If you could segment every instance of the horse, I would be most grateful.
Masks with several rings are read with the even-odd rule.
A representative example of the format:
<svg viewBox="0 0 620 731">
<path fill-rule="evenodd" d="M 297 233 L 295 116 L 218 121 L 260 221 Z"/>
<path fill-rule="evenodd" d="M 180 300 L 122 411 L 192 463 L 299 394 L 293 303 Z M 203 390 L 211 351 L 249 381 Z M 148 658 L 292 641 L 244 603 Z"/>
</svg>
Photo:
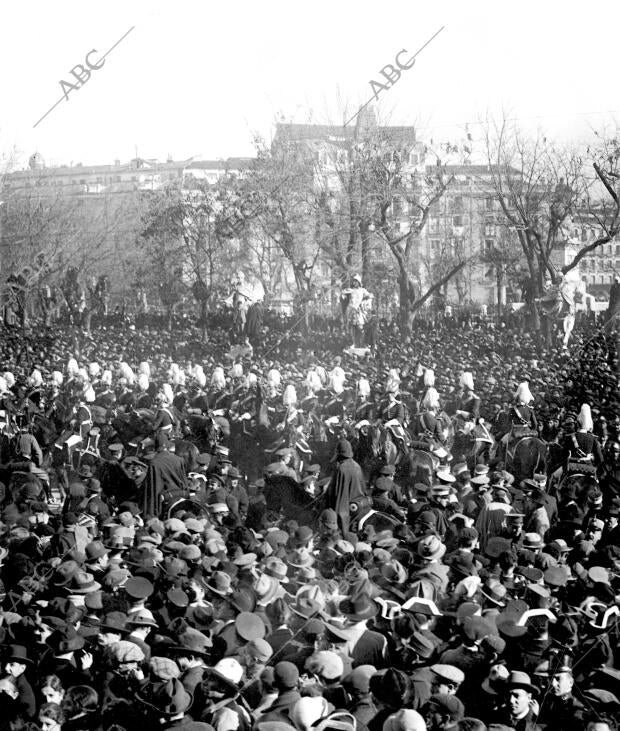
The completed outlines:
<svg viewBox="0 0 620 731">
<path fill-rule="evenodd" d="M 305 492 L 301 486 L 293 479 L 285 475 L 271 475 L 266 480 L 264 495 L 266 502 L 266 508 L 282 515 L 287 520 L 295 520 L 300 524 L 316 527 L 321 513 L 325 507 L 325 493 L 313 496 Z M 367 498 L 363 498 L 351 504 L 351 519 L 350 530 L 357 532 L 363 528 L 370 526 L 377 532 L 384 530 L 392 530 L 400 523 L 397 519 L 380 511 L 376 511 L 372 509 L 371 501 Z"/>
<path fill-rule="evenodd" d="M 517 483 L 524 479 L 532 478 L 535 473 L 546 473 L 547 461 L 547 444 L 542 440 L 535 436 L 525 436 L 516 443 L 512 450 L 507 450 L 506 457 L 506 468 L 514 475 Z"/>
<path fill-rule="evenodd" d="M 451 454 L 455 462 L 465 461 L 472 472 L 481 457 L 488 458 L 495 446 L 495 440 L 481 418 L 470 428 L 471 422 L 465 422 L 465 428 L 463 428 L 463 421 L 455 416 L 452 422 L 454 430 L 454 439 L 452 444 L 448 441 L 446 448 Z"/>
</svg>

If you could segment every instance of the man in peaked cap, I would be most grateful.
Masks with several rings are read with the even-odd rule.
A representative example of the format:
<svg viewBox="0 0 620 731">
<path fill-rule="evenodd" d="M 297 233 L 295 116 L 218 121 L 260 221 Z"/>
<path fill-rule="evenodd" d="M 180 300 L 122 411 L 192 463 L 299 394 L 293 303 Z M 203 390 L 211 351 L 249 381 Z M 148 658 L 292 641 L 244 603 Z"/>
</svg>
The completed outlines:
<svg viewBox="0 0 620 731">
<path fill-rule="evenodd" d="M 570 655 L 560 652 L 552 652 L 547 659 L 536 669 L 535 674 L 544 677 L 550 686 L 549 696 L 540 709 L 539 722 L 549 727 L 554 726 L 571 731 L 581 731 L 584 722 L 585 706 L 573 695 L 574 681 L 572 670 L 572 661 Z"/>
</svg>

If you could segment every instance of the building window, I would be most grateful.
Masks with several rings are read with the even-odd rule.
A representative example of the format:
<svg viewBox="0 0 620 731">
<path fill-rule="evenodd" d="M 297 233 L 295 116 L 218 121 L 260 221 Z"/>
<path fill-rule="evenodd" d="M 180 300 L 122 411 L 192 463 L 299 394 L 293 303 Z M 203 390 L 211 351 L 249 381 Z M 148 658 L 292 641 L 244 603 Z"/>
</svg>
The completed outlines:
<svg viewBox="0 0 620 731">
<path fill-rule="evenodd" d="M 495 234 L 495 225 L 491 223 L 486 223 L 485 225 L 484 232 L 485 236 L 494 236 Z"/>
<path fill-rule="evenodd" d="M 410 153 L 409 156 L 409 163 L 412 165 L 418 165 L 419 161 L 419 157 L 417 153 Z"/>
<path fill-rule="evenodd" d="M 394 197 L 392 202 L 393 216 L 397 217 L 401 216 L 403 212 L 403 205 L 401 197 Z"/>
<path fill-rule="evenodd" d="M 431 252 L 435 253 L 439 251 L 440 245 L 440 241 L 437 239 L 432 239 L 431 238 L 430 243 Z"/>
<path fill-rule="evenodd" d="M 494 208 L 494 199 L 491 197 L 487 197 L 485 200 L 485 207 L 487 211 L 492 211 Z"/>
<path fill-rule="evenodd" d="M 429 231 L 432 233 L 437 233 L 439 230 L 439 222 L 438 218 L 432 217 L 429 222 Z"/>
<path fill-rule="evenodd" d="M 455 195 L 454 200 L 453 210 L 458 211 L 462 211 L 463 209 L 463 197 L 461 196 L 456 196 Z"/>
<path fill-rule="evenodd" d="M 463 216 L 457 215 L 453 217 L 453 225 L 459 227 L 463 225 Z"/>
<path fill-rule="evenodd" d="M 493 250 L 494 244 L 494 240 L 492 239 L 486 239 L 484 242 L 484 249 L 485 253 L 489 253 Z"/>
</svg>

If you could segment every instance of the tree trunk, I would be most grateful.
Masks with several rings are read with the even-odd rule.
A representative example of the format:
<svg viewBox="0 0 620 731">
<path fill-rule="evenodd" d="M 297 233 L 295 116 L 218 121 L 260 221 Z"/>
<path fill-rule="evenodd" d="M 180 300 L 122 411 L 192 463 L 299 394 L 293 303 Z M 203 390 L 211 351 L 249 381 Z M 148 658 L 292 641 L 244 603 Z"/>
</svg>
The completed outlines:
<svg viewBox="0 0 620 731">
<path fill-rule="evenodd" d="M 411 307 L 411 290 L 408 276 L 406 272 L 401 270 L 399 277 L 399 313 L 400 327 L 403 334 L 409 331 L 411 316 L 412 312 Z"/>
<path fill-rule="evenodd" d="M 201 330 L 202 337 L 205 341 L 208 336 L 207 321 L 207 300 L 200 300 L 200 312 Z"/>
<path fill-rule="evenodd" d="M 371 262 L 370 239 L 370 232 L 367 224 L 361 228 L 361 247 L 362 269 L 362 281 L 366 287 L 371 277 Z"/>
</svg>

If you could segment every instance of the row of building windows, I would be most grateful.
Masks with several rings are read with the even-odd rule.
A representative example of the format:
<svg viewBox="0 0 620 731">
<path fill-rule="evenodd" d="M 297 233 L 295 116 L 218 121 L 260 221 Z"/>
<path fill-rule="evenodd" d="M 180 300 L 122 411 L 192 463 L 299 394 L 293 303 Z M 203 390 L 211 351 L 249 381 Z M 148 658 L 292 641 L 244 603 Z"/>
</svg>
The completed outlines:
<svg viewBox="0 0 620 731">
<path fill-rule="evenodd" d="M 597 285 L 612 285 L 614 278 L 615 274 L 591 274 L 583 276 L 586 284 Z"/>
</svg>

